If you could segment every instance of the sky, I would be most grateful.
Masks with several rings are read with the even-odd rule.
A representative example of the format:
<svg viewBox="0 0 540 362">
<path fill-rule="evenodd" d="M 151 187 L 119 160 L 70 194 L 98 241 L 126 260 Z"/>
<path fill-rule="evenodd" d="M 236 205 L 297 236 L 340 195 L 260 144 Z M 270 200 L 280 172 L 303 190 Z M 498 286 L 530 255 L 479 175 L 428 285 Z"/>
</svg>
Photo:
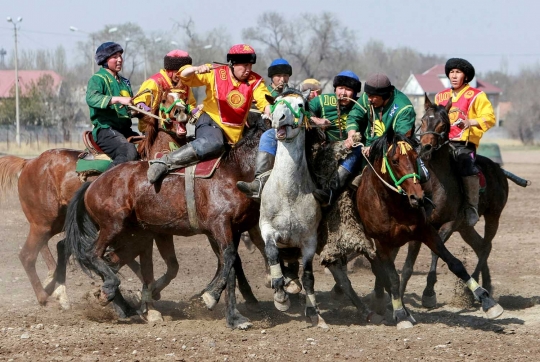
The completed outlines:
<svg viewBox="0 0 540 362">
<path fill-rule="evenodd" d="M 55 49 L 59 44 L 65 47 L 68 57 L 78 56 L 76 44 L 87 35 L 69 31 L 70 25 L 89 33 L 102 30 L 105 26 L 133 22 L 139 24 L 147 33 L 172 30 L 174 21 L 181 22 L 190 17 L 195 21 L 195 32 L 203 33 L 222 26 L 228 30 L 233 44 L 242 42 L 241 29 L 256 25 L 258 16 L 264 12 L 275 11 L 293 18 L 307 12 L 314 14 L 326 11 L 334 13 L 338 20 L 336 27 L 349 27 L 356 35 L 360 47 L 370 40 L 380 40 L 389 48 L 407 46 L 425 54 L 434 54 L 449 57 L 460 57 L 468 59 L 480 74 L 489 71 L 505 70 L 515 75 L 523 68 L 540 64 L 540 49 L 537 37 L 540 33 L 540 0 L 462 0 L 444 1 L 422 0 L 380 0 L 376 1 L 354 0 L 335 1 L 321 0 L 279 0 L 263 1 L 233 0 L 177 1 L 159 2 L 135 0 L 117 2 L 97 0 L 88 1 L 72 0 L 0 0 L 0 49 L 5 49 L 10 54 L 14 48 L 13 25 L 4 19 L 9 16 L 15 19 L 22 17 L 19 34 L 19 49 Z"/>
</svg>

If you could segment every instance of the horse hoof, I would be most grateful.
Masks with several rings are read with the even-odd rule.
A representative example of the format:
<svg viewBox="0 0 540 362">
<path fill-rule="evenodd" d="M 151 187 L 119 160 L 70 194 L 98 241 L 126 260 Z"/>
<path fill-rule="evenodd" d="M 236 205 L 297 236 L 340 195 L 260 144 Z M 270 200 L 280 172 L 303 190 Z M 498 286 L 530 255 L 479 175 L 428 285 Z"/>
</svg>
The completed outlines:
<svg viewBox="0 0 540 362">
<path fill-rule="evenodd" d="M 160 312 L 156 310 L 148 310 L 147 316 L 146 319 L 149 323 L 156 322 L 162 322 L 164 321 L 162 316 Z"/>
<path fill-rule="evenodd" d="M 429 296 L 425 295 L 422 296 L 422 305 L 424 308 L 431 309 L 436 307 L 437 303 L 437 298 L 435 293 L 433 296 Z"/>
<path fill-rule="evenodd" d="M 318 313 L 317 315 L 310 316 L 312 327 L 318 327 L 323 329 L 324 330 L 329 330 L 329 327 L 324 320 Z"/>
<path fill-rule="evenodd" d="M 66 288 L 65 285 L 61 285 L 52 293 L 52 297 L 53 297 L 58 301 L 60 305 L 63 310 L 68 310 L 72 307 L 71 306 L 69 299 L 66 292 Z"/>
<path fill-rule="evenodd" d="M 268 274 L 266 274 L 265 279 L 265 285 L 266 287 L 271 289 L 272 287 L 272 279 L 270 275 Z"/>
<path fill-rule="evenodd" d="M 282 303 L 275 300 L 274 301 L 275 308 L 282 312 L 284 312 L 288 310 L 290 308 L 291 304 L 290 299 L 288 298 Z"/>
<path fill-rule="evenodd" d="M 367 322 L 372 324 L 379 325 L 385 320 L 384 316 L 380 315 L 375 312 L 370 312 L 367 317 L 366 320 Z"/>
<path fill-rule="evenodd" d="M 302 285 L 300 283 L 298 279 L 293 279 L 295 280 L 292 280 L 284 287 L 285 291 L 289 294 L 296 294 L 300 293 L 302 289 Z"/>
<path fill-rule="evenodd" d="M 206 293 L 203 293 L 202 298 L 206 306 L 209 310 L 213 310 L 213 309 L 217 303 L 217 300 L 212 297 L 208 292 L 204 292 Z"/>
<path fill-rule="evenodd" d="M 499 304 L 496 304 L 496 305 L 486 311 L 486 315 L 488 319 L 494 319 L 498 317 L 503 314 L 504 310 Z"/>
<path fill-rule="evenodd" d="M 413 324 L 409 320 L 405 320 L 398 323 L 397 324 L 397 329 L 400 330 L 404 329 L 413 328 Z"/>
<path fill-rule="evenodd" d="M 250 322 L 248 321 L 237 325 L 236 328 L 240 330 L 247 330 L 254 325 Z"/>
</svg>

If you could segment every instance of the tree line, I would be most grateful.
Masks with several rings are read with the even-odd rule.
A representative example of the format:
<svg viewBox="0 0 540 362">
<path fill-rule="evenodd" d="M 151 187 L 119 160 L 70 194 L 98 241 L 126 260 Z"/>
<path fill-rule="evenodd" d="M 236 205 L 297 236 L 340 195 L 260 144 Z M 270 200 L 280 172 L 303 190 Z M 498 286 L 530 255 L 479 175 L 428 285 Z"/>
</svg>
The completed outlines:
<svg viewBox="0 0 540 362">
<path fill-rule="evenodd" d="M 76 111 L 88 112 L 81 91 L 97 66 L 93 65 L 95 48 L 104 41 L 113 41 L 120 43 L 125 51 L 123 75 L 132 81 L 135 93 L 139 84 L 162 67 L 164 54 L 175 48 L 180 48 L 188 51 L 196 64 L 212 62 L 224 62 L 226 53 L 231 44 L 230 36 L 224 28 L 216 28 L 205 33 L 197 32 L 195 20 L 190 18 L 174 21 L 171 31 L 145 32 L 138 24 L 128 23 L 109 25 L 97 32 L 90 34 L 86 40 L 79 42 L 77 54 L 68 56 L 61 45 L 53 50 L 22 50 L 19 55 L 19 69 L 54 70 L 64 78 L 60 97 L 56 97 L 50 89 L 51 81 L 46 79 L 40 80 L 21 100 L 21 125 L 40 125 L 48 127 L 68 127 Z M 381 40 L 370 40 L 361 45 L 357 36 L 350 28 L 336 25 L 340 23 L 336 15 L 329 12 L 291 17 L 275 12 L 266 12 L 259 16 L 255 25 L 242 30 L 242 40 L 256 48 L 258 58 L 254 70 L 266 78 L 266 69 L 272 60 L 279 57 L 287 59 L 293 67 L 292 83 L 297 84 L 307 78 L 318 78 L 325 86 L 331 83 L 334 76 L 341 70 L 348 69 L 358 74 L 363 81 L 374 72 L 386 73 L 397 88 L 403 87 L 410 74 L 423 72 L 436 64 L 444 63 L 446 58 L 433 54 L 423 54 L 409 47 L 389 48 Z M 540 66 L 522 70 L 518 75 L 509 75 L 504 72 L 491 72 L 477 76 L 503 89 L 503 99 L 512 103 L 512 109 L 505 119 L 505 125 L 511 135 L 528 144 L 535 143 L 534 134 L 540 132 L 540 106 L 536 104 L 535 96 L 540 86 Z M 9 98 L 0 100 L 0 124 L 14 124 L 14 100 Z M 13 68 L 13 56 L 8 61 L 7 68 Z"/>
</svg>

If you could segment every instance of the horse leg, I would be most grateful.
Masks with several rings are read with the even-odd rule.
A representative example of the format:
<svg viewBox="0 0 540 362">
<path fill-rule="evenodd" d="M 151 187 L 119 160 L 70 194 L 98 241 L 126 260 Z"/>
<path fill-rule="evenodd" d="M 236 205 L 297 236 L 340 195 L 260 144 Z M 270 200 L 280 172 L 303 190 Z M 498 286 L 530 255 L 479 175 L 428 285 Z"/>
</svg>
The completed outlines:
<svg viewBox="0 0 540 362">
<path fill-rule="evenodd" d="M 173 239 L 173 235 L 156 234 L 154 238 L 157 248 L 162 258 L 165 262 L 167 267 L 166 273 L 162 276 L 153 284 L 152 293 L 152 298 L 158 301 L 161 297 L 160 292 L 169 285 L 172 280 L 177 276 L 179 268 L 177 257 L 175 251 Z"/>
<path fill-rule="evenodd" d="M 19 258 L 27 274 L 36 295 L 38 301 L 40 305 L 45 305 L 47 301 L 48 296 L 53 292 L 54 284 L 46 291 L 43 287 L 37 274 L 36 265 L 37 256 L 40 251 L 47 243 L 52 236 L 51 231 L 42 227 L 31 225 L 29 233 L 25 243 L 22 247 L 19 253 Z M 53 282 L 51 281 L 49 285 Z"/>
<path fill-rule="evenodd" d="M 56 298 L 61 305 L 62 309 L 66 310 L 70 309 L 71 305 L 67 294 L 65 285 L 67 268 L 67 264 L 70 255 L 66 255 L 65 243 L 65 239 L 63 239 L 57 243 L 57 247 L 58 263 L 54 273 L 53 278 L 59 286 L 53 292 L 52 296 Z"/>
<path fill-rule="evenodd" d="M 149 322 L 154 322 L 163 321 L 161 313 L 154 308 L 153 299 L 154 273 L 153 262 L 152 258 L 153 254 L 153 238 L 145 238 L 147 239 L 142 241 L 145 245 L 143 249 L 139 252 L 140 260 L 141 273 L 143 280 L 143 284 L 141 294 L 141 302 L 140 311 L 144 317 Z"/>
<path fill-rule="evenodd" d="M 476 280 L 469 275 L 466 270 L 461 261 L 451 254 L 449 250 L 445 246 L 435 229 L 432 226 L 426 225 L 421 240 L 448 265 L 449 268 L 452 273 L 462 280 L 473 293 L 475 299 L 481 302 L 483 311 L 484 311 L 489 319 L 493 319 L 498 317 L 504 312 L 503 308 L 492 299 L 487 291 L 478 284 Z"/>
<path fill-rule="evenodd" d="M 206 289 L 202 295 L 203 300 L 209 310 L 212 310 L 219 301 L 221 294 L 226 287 L 229 274 L 233 268 L 234 263 L 237 256 L 236 246 L 234 242 L 230 243 L 220 243 L 219 248 L 218 258 L 221 262 L 221 273 L 215 277 L 215 278 Z M 212 243 L 212 240 L 216 241 L 216 239 L 208 237 Z"/>
<path fill-rule="evenodd" d="M 266 255 L 265 248 L 265 243 L 261 235 L 261 231 L 258 225 L 248 231 L 250 238 L 252 242 L 257 248 L 260 252 L 264 259 L 265 269 L 266 273 L 265 284 L 266 287 L 271 288 L 271 279 L 268 259 Z"/>
<path fill-rule="evenodd" d="M 139 263 L 134 259 L 126 263 L 126 264 L 138 278 L 141 282 L 142 284 L 143 282 L 143 277 L 141 271 L 141 267 Z"/>
<path fill-rule="evenodd" d="M 48 273 L 47 277 L 43 283 L 45 291 L 50 295 L 52 290 L 55 288 L 56 282 L 54 274 L 57 266 L 56 262 L 53 256 L 47 243 L 41 248 L 40 253 L 44 260 L 46 264 L 48 269 Z"/>
<path fill-rule="evenodd" d="M 277 309 L 281 311 L 287 311 L 290 307 L 291 304 L 288 296 L 284 289 L 284 277 L 282 272 L 276 240 L 274 235 L 273 235 L 265 241 L 265 250 L 270 268 L 271 280 L 271 285 L 274 290 L 274 304 Z"/>
<path fill-rule="evenodd" d="M 423 292 L 422 297 L 422 306 L 429 309 L 436 307 L 437 302 L 436 293 L 434 287 L 437 282 L 437 276 L 436 271 L 437 267 L 438 257 L 435 253 L 432 252 L 432 260 L 431 264 L 430 269 L 427 276 L 426 286 Z M 446 224 L 439 230 L 439 236 L 444 244 L 450 237 L 453 232 L 453 222 Z"/>
<path fill-rule="evenodd" d="M 302 283 L 306 292 L 305 316 L 311 321 L 313 327 L 317 326 L 324 329 L 328 329 L 329 328 L 320 314 L 320 310 L 317 306 L 314 289 L 314 283 L 315 281 L 313 273 L 313 258 L 315 253 L 317 240 L 317 236 L 316 235 L 309 238 L 308 245 L 303 248 L 303 266 Z"/>
<path fill-rule="evenodd" d="M 398 273 L 397 273 L 393 259 L 393 249 L 383 248 L 378 249 L 377 253 L 380 259 L 382 267 L 387 277 L 390 284 L 390 292 L 392 300 L 393 313 L 393 317 L 397 324 L 397 329 L 412 328 L 415 321 L 408 311 L 405 307 L 400 294 L 400 281 Z"/>
<path fill-rule="evenodd" d="M 249 319 L 245 317 L 240 313 L 236 307 L 236 297 L 235 293 L 236 285 L 236 279 L 235 268 L 231 268 L 227 281 L 227 285 L 225 290 L 226 302 L 226 324 L 228 328 L 235 329 L 246 330 L 253 325 L 252 324 Z"/>
<path fill-rule="evenodd" d="M 254 295 L 250 285 L 244 273 L 240 256 L 237 254 L 233 267 L 236 277 L 238 281 L 238 287 L 246 303 L 247 308 L 252 311 L 260 311 L 257 298 Z"/>
<path fill-rule="evenodd" d="M 407 255 L 402 271 L 401 278 L 400 291 L 400 295 L 403 299 L 406 287 L 412 275 L 414 269 L 414 265 L 418 256 L 419 252 L 421 248 L 421 242 L 417 241 L 410 241 L 408 244 L 408 251 Z"/>
</svg>

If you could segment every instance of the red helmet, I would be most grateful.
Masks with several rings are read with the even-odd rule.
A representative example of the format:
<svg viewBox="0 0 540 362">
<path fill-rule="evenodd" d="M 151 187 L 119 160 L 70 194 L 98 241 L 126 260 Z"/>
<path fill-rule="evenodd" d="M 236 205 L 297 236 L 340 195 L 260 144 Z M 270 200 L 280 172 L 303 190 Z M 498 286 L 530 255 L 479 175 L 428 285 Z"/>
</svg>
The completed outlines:
<svg viewBox="0 0 540 362">
<path fill-rule="evenodd" d="M 246 44 L 238 44 L 231 47 L 227 55 L 227 62 L 230 62 L 232 64 L 243 63 L 247 63 L 256 64 L 256 54 L 254 49 L 250 46 Z"/>
</svg>

